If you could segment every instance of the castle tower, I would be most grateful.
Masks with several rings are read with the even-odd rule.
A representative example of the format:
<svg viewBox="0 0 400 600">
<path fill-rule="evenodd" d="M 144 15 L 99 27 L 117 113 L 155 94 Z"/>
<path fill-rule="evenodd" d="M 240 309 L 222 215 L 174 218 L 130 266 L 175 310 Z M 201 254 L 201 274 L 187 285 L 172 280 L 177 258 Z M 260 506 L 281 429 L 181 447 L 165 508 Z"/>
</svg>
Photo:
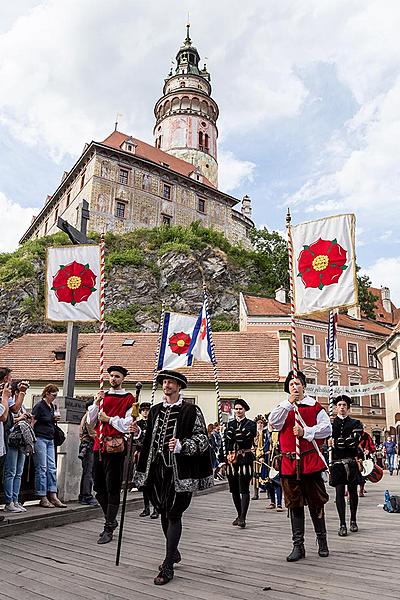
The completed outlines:
<svg viewBox="0 0 400 600">
<path fill-rule="evenodd" d="M 176 66 L 175 73 L 171 70 L 165 81 L 163 89 L 163 95 L 157 102 L 154 110 L 156 121 L 154 129 L 155 145 L 162 150 L 188 162 L 192 163 L 216 188 L 218 184 L 217 143 L 218 130 L 216 124 L 219 112 L 217 104 L 211 97 L 211 90 L 210 77 L 205 64 L 203 68 L 199 68 L 200 57 L 190 38 L 190 25 L 187 25 L 187 35 L 176 56 Z"/>
</svg>

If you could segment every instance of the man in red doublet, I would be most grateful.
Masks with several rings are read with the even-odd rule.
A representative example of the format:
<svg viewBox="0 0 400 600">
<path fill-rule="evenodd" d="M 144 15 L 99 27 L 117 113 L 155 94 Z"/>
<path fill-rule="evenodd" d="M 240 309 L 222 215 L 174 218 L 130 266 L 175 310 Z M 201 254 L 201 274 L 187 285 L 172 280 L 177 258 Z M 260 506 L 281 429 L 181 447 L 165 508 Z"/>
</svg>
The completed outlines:
<svg viewBox="0 0 400 600">
<path fill-rule="evenodd" d="M 287 377 L 284 388 L 289 397 L 272 410 L 269 417 L 269 421 L 273 428 L 279 431 L 279 440 L 282 456 L 280 472 L 286 507 L 290 513 L 292 530 L 293 550 L 287 557 L 287 562 L 293 562 L 305 557 L 304 537 L 305 525 L 304 506 L 308 505 L 310 514 L 317 537 L 319 556 L 325 557 L 329 555 L 327 543 L 324 510 L 324 505 L 329 499 L 321 473 L 326 470 L 326 465 L 320 450 L 324 440 L 331 435 L 331 424 L 327 413 L 317 401 L 310 397 L 304 395 L 306 380 L 304 374 L 298 370 L 296 380 L 292 370 Z M 300 479 L 296 473 L 296 436 L 300 441 Z M 295 402 L 298 408 L 300 425 L 295 423 Z"/>
</svg>

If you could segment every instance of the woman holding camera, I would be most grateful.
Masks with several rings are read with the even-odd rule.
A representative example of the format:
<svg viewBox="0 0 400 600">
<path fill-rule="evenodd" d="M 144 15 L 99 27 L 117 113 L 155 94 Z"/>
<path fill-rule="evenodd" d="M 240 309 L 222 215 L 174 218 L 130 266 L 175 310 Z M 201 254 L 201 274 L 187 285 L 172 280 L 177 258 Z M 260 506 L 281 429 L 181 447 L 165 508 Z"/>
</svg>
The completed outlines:
<svg viewBox="0 0 400 600">
<path fill-rule="evenodd" d="M 19 502 L 19 495 L 21 484 L 22 475 L 24 467 L 26 455 L 23 448 L 19 448 L 11 447 L 7 442 L 7 451 L 4 466 L 4 476 L 3 483 L 4 489 L 5 511 L 15 513 L 26 512 L 26 508 Z M 12 382 L 11 389 L 11 397 L 9 401 L 9 416 L 10 428 L 8 433 L 12 432 L 14 425 L 22 421 L 30 422 L 30 417 L 23 405 L 26 393 L 29 386 L 29 382 L 20 380 Z M 6 443 L 8 439 L 6 435 Z"/>
<path fill-rule="evenodd" d="M 39 403 L 35 405 L 32 411 L 33 423 L 33 427 L 37 440 L 35 446 L 34 460 L 35 464 L 35 486 L 36 494 L 40 499 L 39 506 L 46 508 L 65 508 L 66 504 L 62 503 L 57 496 L 57 486 L 55 456 L 54 438 L 55 432 L 55 424 L 59 417 L 55 417 L 53 403 L 58 394 L 59 388 L 53 384 L 49 384 L 42 390 L 42 399 Z"/>
</svg>

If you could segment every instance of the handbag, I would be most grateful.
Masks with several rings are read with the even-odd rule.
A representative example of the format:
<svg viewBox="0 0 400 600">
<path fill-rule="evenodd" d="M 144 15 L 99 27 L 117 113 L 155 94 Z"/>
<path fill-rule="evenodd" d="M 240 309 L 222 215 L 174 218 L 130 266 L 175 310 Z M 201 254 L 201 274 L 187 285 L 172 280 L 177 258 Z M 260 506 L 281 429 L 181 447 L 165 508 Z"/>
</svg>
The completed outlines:
<svg viewBox="0 0 400 600">
<path fill-rule="evenodd" d="M 57 447 L 61 446 L 65 441 L 66 437 L 66 436 L 63 430 L 56 424 L 55 423 L 54 438 L 54 445 Z"/>
<path fill-rule="evenodd" d="M 108 453 L 120 453 L 124 452 L 125 448 L 124 438 L 122 437 L 108 436 L 104 438 L 104 444 L 105 452 Z"/>
</svg>

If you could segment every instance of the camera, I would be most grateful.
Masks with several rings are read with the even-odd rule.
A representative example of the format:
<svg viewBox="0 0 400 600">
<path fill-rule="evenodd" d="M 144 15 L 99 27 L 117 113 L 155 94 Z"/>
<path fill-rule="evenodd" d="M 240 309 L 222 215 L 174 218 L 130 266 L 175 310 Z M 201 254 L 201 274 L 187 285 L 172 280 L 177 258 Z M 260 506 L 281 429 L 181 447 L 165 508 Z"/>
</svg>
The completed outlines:
<svg viewBox="0 0 400 600">
<path fill-rule="evenodd" d="M 91 442 L 87 441 L 84 441 L 80 443 L 78 457 L 81 460 L 83 460 L 86 455 L 91 448 L 93 444 Z"/>
</svg>

